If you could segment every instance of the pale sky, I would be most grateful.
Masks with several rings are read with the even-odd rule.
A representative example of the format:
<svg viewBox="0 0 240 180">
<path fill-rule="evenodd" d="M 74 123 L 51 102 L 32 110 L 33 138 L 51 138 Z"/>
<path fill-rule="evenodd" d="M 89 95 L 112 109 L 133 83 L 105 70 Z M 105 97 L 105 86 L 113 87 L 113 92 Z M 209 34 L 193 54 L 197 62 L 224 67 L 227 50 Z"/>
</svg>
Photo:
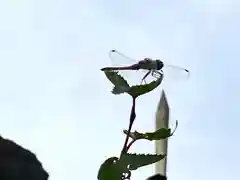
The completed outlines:
<svg viewBox="0 0 240 180">
<path fill-rule="evenodd" d="M 99 69 L 105 66 L 109 66 L 111 62 L 108 56 L 109 50 L 115 48 L 134 58 L 150 57 L 159 58 L 168 63 L 182 66 L 191 70 L 191 76 L 188 81 L 178 82 L 163 82 L 171 108 L 171 124 L 178 118 L 179 126 L 174 137 L 170 138 L 169 145 L 168 177 L 172 180 L 233 179 L 240 179 L 238 170 L 240 145 L 239 120 L 240 84 L 239 66 L 240 18 L 240 4 L 239 0 L 163 1 L 124 0 L 120 2 L 107 0 L 57 0 L 2 0 L 0 4 L 0 113 L 1 124 L 0 133 L 3 137 L 13 140 L 34 152 L 50 175 L 50 180 L 63 180 L 96 179 L 99 166 L 107 157 L 119 155 L 124 138 L 121 130 L 127 127 L 131 101 L 127 95 L 115 96 L 110 93 L 112 86 Z M 153 92 L 138 99 L 137 104 L 137 119 L 133 130 L 150 131 L 154 130 L 154 119 L 157 104 L 162 90 L 158 88 Z M 144 167 L 133 173 L 132 180 L 140 180 L 154 174 L 154 166 Z M 149 153 L 154 151 L 154 143 L 142 141 L 134 146 L 132 151 Z"/>
</svg>

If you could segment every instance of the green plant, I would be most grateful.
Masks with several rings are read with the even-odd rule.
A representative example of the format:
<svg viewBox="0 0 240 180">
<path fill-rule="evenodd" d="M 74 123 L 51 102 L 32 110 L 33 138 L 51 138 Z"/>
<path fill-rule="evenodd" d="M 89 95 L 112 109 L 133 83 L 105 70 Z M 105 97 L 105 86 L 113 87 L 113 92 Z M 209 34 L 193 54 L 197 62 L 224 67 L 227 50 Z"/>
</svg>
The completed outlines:
<svg viewBox="0 0 240 180">
<path fill-rule="evenodd" d="M 136 85 L 131 87 L 126 80 L 120 75 L 119 75 L 118 71 L 104 71 L 105 75 L 111 82 L 114 86 L 112 93 L 116 95 L 120 94 L 125 93 L 129 94 L 132 98 L 132 106 L 130 114 L 128 130 L 124 130 L 123 132 L 126 136 L 124 144 L 119 157 L 111 157 L 104 161 L 100 168 L 98 172 L 98 180 L 123 180 L 131 178 L 131 172 L 143 166 L 149 165 L 159 161 L 165 158 L 166 154 L 138 154 L 134 153 L 134 154 L 128 152 L 131 146 L 138 140 L 144 139 L 149 141 L 165 139 L 173 135 L 173 134 L 176 129 L 176 127 L 172 133 L 171 129 L 164 129 L 166 128 L 159 129 L 154 132 L 141 133 L 137 131 L 131 132 L 132 127 L 136 117 L 135 106 L 137 97 L 145 94 L 153 90 L 159 86 L 162 82 L 163 76 L 160 77 L 154 81 L 147 84 Z"/>
</svg>

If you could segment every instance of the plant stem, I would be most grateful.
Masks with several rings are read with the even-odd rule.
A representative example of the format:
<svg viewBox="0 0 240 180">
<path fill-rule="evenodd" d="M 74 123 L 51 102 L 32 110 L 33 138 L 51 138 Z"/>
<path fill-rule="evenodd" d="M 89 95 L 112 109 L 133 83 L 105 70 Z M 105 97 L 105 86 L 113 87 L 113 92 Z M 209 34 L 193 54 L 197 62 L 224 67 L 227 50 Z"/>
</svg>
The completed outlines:
<svg viewBox="0 0 240 180">
<path fill-rule="evenodd" d="M 126 149 L 127 153 L 128 151 L 133 144 L 134 143 L 136 142 L 136 139 L 132 140 L 127 146 Z"/>
<path fill-rule="evenodd" d="M 133 101 L 131 111 L 129 123 L 128 132 L 126 136 L 125 141 L 121 152 L 120 159 L 125 152 L 126 154 L 129 148 L 127 146 L 130 134 L 134 121 L 136 117 L 135 108 L 135 104 L 136 98 L 133 98 Z"/>
</svg>

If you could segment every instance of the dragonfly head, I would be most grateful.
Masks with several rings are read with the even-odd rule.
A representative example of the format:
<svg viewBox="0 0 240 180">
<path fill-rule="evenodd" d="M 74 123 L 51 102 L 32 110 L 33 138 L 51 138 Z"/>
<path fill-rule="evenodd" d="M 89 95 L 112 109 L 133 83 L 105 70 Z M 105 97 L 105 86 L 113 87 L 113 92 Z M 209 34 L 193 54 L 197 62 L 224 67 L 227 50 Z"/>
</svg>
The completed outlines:
<svg viewBox="0 0 240 180">
<path fill-rule="evenodd" d="M 164 64 L 161 60 L 157 59 L 156 62 L 157 66 L 157 70 L 161 70 L 163 68 Z"/>
</svg>

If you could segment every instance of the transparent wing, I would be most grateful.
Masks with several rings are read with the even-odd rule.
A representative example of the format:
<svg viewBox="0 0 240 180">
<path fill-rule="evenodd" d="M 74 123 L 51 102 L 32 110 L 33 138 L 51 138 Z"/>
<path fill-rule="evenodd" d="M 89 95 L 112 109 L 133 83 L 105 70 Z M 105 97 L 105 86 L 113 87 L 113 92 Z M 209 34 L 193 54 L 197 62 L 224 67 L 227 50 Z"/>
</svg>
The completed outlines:
<svg viewBox="0 0 240 180">
<path fill-rule="evenodd" d="M 111 60 L 111 62 L 113 66 L 129 66 L 133 64 L 137 63 L 137 60 L 135 60 L 118 51 L 116 50 L 112 50 L 109 52 L 109 56 Z"/>
<path fill-rule="evenodd" d="M 186 80 L 189 79 L 190 75 L 190 74 L 189 70 L 186 69 L 178 66 L 170 65 L 165 65 L 164 63 L 164 66 L 162 70 L 164 75 L 164 79 L 167 80 L 169 79 L 178 81 L 182 80 Z"/>
<path fill-rule="evenodd" d="M 117 67 L 130 66 L 139 62 L 137 61 L 139 60 L 135 60 L 116 50 L 112 50 L 109 52 L 109 56 L 111 60 L 111 62 L 113 67 Z M 120 74 L 128 81 L 130 85 L 140 84 L 142 79 L 144 76 L 148 71 L 146 70 L 120 70 L 119 73 Z M 147 83 L 150 79 L 151 81 L 151 73 L 146 80 Z"/>
</svg>

